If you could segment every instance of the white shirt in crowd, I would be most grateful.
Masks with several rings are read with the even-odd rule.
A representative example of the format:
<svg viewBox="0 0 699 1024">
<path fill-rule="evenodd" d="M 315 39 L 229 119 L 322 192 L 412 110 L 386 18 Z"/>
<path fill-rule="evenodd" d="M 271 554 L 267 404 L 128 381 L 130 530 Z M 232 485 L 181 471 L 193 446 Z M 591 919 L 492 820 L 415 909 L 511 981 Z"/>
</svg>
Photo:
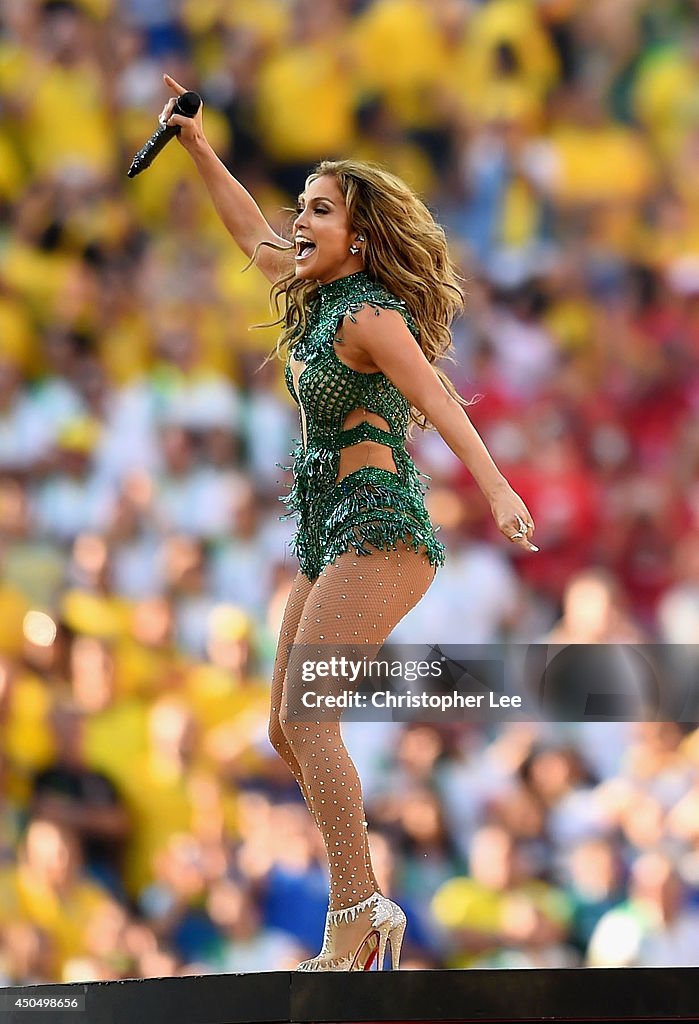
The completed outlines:
<svg viewBox="0 0 699 1024">
<path fill-rule="evenodd" d="M 489 544 L 474 542 L 448 552 L 446 564 L 440 568 L 426 595 L 398 624 L 391 635 L 391 642 L 415 644 L 485 644 L 498 642 L 502 622 L 516 610 L 519 597 L 519 586 L 516 574 L 505 557 Z"/>
</svg>

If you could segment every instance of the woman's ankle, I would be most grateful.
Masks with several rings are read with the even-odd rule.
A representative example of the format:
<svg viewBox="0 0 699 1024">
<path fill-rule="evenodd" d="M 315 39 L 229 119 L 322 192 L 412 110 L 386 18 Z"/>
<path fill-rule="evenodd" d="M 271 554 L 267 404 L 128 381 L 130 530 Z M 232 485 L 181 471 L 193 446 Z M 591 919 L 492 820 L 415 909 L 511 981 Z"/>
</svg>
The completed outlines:
<svg viewBox="0 0 699 1024">
<path fill-rule="evenodd" d="M 370 901 L 376 896 L 381 894 L 377 888 L 370 887 L 367 891 L 367 895 L 364 895 L 359 898 L 353 897 L 354 902 L 350 904 L 345 900 L 329 901 L 329 913 L 336 915 L 343 915 L 353 913 L 354 916 L 370 905 Z"/>
</svg>

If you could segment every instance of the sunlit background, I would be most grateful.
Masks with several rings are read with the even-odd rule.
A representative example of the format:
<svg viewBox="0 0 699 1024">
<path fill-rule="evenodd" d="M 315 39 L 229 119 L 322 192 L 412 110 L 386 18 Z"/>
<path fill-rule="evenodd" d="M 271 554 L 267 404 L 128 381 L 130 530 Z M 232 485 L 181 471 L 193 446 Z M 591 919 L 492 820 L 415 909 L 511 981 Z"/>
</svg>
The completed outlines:
<svg viewBox="0 0 699 1024">
<path fill-rule="evenodd" d="M 434 432 L 415 439 L 413 456 L 431 478 L 428 502 L 449 556 L 427 596 L 395 631 L 396 639 L 431 642 L 679 643 L 699 636 L 699 2 L 683 0 L 5 0 L 0 9 L 0 984 L 290 968 L 319 949 L 328 892 L 323 846 L 290 775 L 266 739 L 268 687 L 280 616 L 296 567 L 287 547 L 294 524 L 278 520 L 297 419 L 277 362 L 259 367 L 277 334 L 249 326 L 270 320 L 267 281 L 246 262 L 218 222 L 189 156 L 173 141 L 148 171 L 130 181 L 125 172 L 167 98 L 162 71 L 203 95 L 206 135 L 280 232 L 307 171 L 323 156 L 375 159 L 414 185 L 446 228 L 465 282 L 467 314 L 454 325 L 455 361 L 444 366 L 465 398 L 482 397 L 469 414 L 537 523 L 535 557 L 503 540 L 469 474 Z M 409 914 L 403 964 L 409 968 L 699 964 L 699 730 L 670 724 L 445 726 L 377 723 L 346 731 L 362 777 L 378 880 Z"/>
</svg>

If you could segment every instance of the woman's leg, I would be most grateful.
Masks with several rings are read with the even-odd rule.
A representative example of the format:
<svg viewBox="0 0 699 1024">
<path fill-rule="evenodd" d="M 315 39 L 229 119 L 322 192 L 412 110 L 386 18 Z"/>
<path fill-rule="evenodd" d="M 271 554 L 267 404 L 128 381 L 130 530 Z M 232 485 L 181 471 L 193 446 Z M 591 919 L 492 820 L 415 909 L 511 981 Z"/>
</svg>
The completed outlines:
<svg viewBox="0 0 699 1024">
<path fill-rule="evenodd" d="M 299 571 L 294 579 L 285 607 L 277 646 L 271 691 L 269 730 L 269 738 L 272 745 L 287 765 L 298 783 L 305 798 L 305 786 L 302 773 L 280 724 L 279 715 L 282 699 L 284 679 L 286 674 L 289 652 L 298 628 L 306 601 L 315 583 Z"/>
<path fill-rule="evenodd" d="M 330 876 L 330 911 L 340 910 L 355 905 L 377 891 L 367 847 L 361 786 L 355 767 L 342 741 L 339 721 L 311 722 L 295 714 L 305 685 L 293 665 L 287 670 L 280 722 L 305 783 L 307 801 L 322 832 L 328 856 Z M 374 657 L 397 623 L 424 596 L 436 573 L 423 551 L 417 552 L 400 543 L 397 549 L 361 557 L 350 551 L 341 555 L 317 577 L 307 598 L 295 638 L 295 644 L 311 644 L 321 653 L 341 645 L 361 645 L 369 661 Z"/>
<path fill-rule="evenodd" d="M 295 637 L 303 612 L 306 600 L 312 589 L 314 582 L 299 571 L 294 580 L 284 611 L 277 648 L 272 682 L 269 727 L 270 742 L 291 771 L 299 786 L 312 816 L 317 821 L 313 807 L 308 797 L 302 771 L 281 726 L 279 717 L 282 700 L 283 687 L 290 649 Z M 362 832 L 365 864 L 375 890 L 379 890 L 371 862 L 366 824 L 362 820 Z"/>
</svg>

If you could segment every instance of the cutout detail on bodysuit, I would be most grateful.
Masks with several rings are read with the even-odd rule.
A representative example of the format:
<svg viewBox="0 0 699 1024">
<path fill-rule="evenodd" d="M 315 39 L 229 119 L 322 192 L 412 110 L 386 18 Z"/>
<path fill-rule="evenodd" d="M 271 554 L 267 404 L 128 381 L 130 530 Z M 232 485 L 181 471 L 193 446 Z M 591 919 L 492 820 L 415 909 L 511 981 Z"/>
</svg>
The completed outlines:
<svg viewBox="0 0 699 1024">
<path fill-rule="evenodd" d="M 371 466 L 382 469 L 397 475 L 398 469 L 392 449 L 388 443 L 384 444 L 374 432 L 372 438 L 350 441 L 340 448 L 338 470 L 335 480 L 336 484 L 358 470 Z M 346 415 L 341 428 L 343 432 L 367 424 L 375 427 L 377 431 L 391 435 L 390 425 L 385 418 L 364 407 L 357 407 Z M 301 398 L 300 381 L 308 363 L 292 357 L 289 362 L 293 384 L 299 407 L 303 449 L 308 450 L 308 433 L 306 412 Z"/>
<path fill-rule="evenodd" d="M 358 440 L 344 445 L 340 450 L 336 484 L 358 470 L 371 466 L 388 471 L 397 475 L 398 471 L 392 447 L 377 437 L 373 431 L 371 439 Z M 360 427 L 364 424 L 373 425 L 377 430 L 390 434 L 390 426 L 384 418 L 363 407 L 357 407 L 344 418 L 342 430 L 348 431 L 355 427 Z"/>
<path fill-rule="evenodd" d="M 297 517 L 298 528 L 291 544 L 305 576 L 311 579 L 349 548 L 359 555 L 392 550 L 402 543 L 414 549 L 424 548 L 432 565 L 443 564 L 444 548 L 438 540 L 424 504 L 425 484 L 405 445 L 411 403 L 381 371 L 365 371 L 351 366 L 343 357 L 353 351 L 337 337 L 338 326 L 368 303 L 378 316 L 384 307 L 400 311 L 416 339 L 418 333 L 404 305 L 363 272 L 320 286 L 317 303 L 311 305 L 305 331 L 288 356 L 284 380 L 298 408 L 301 428 L 292 453 L 293 465 L 279 467 L 293 472 L 292 488 L 281 499 L 289 511 L 280 518 Z"/>
</svg>

